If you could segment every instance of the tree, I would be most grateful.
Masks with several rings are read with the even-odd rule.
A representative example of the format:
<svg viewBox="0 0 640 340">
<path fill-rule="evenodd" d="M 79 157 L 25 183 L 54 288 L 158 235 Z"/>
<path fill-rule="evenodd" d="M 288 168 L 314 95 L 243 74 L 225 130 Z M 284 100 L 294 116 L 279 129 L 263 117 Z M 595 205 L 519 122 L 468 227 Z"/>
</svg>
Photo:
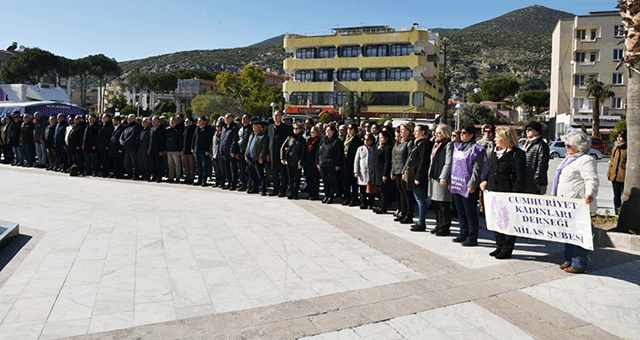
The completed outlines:
<svg viewBox="0 0 640 340">
<path fill-rule="evenodd" d="M 468 96 L 469 102 L 473 103 L 478 104 L 483 101 L 483 98 L 481 94 L 479 93 L 477 93 L 473 92 L 475 93 L 470 93 Z"/>
<path fill-rule="evenodd" d="M 615 93 L 611 89 L 612 85 L 610 84 L 605 85 L 603 82 L 601 82 L 594 78 L 590 78 L 586 83 L 587 98 L 592 97 L 594 98 L 593 111 L 592 136 L 600 136 L 599 126 L 600 120 L 600 106 L 606 99 L 614 97 Z"/>
<path fill-rule="evenodd" d="M 617 134 L 623 130 L 627 130 L 627 126 L 626 121 L 624 118 L 617 123 L 611 131 L 610 134 L 610 142 L 615 143 L 617 139 Z"/>
<path fill-rule="evenodd" d="M 173 73 L 156 73 L 151 76 L 149 80 L 150 87 L 152 90 L 164 93 L 168 92 L 173 91 L 177 88 L 177 83 L 178 77 Z"/>
<path fill-rule="evenodd" d="M 243 112 L 255 116 L 267 116 L 271 115 L 271 109 L 270 104 L 273 102 L 280 102 L 282 97 L 282 92 L 280 88 L 264 85 L 265 77 L 262 69 L 253 65 L 247 65 L 240 76 L 233 75 L 227 72 L 221 72 L 216 76 L 217 84 L 224 95 L 237 101 L 242 108 Z"/>
<path fill-rule="evenodd" d="M 321 114 L 318 120 L 318 122 L 323 124 L 327 124 L 331 122 L 331 118 L 329 113 L 327 112 L 325 112 Z"/>
<path fill-rule="evenodd" d="M 49 52 L 38 48 L 30 48 L 17 55 L 17 56 L 8 60 L 0 71 L 0 77 L 7 83 L 26 83 L 34 85 L 40 82 L 41 78 L 46 76 L 52 81 L 56 82 L 56 71 L 59 67 L 61 58 Z"/>
<path fill-rule="evenodd" d="M 119 76 L 122 72 L 122 70 L 115 59 L 109 58 L 102 54 L 88 56 L 88 59 L 91 65 L 88 71 L 88 73 L 98 79 L 99 85 L 100 98 L 103 98 L 103 86 L 107 77 L 112 76 Z M 102 113 L 104 109 L 103 104 L 104 106 L 103 100 L 100 100 L 98 104 L 98 111 Z"/>
<path fill-rule="evenodd" d="M 77 59 L 71 61 L 71 73 L 79 78 L 80 82 L 81 104 L 82 107 L 86 107 L 86 91 L 87 79 L 89 76 L 89 71 L 91 67 L 91 62 L 88 56 L 84 58 Z"/>
<path fill-rule="evenodd" d="M 618 222 L 617 230 L 633 229 L 636 233 L 640 233 L 640 193 L 640 30 L 640 0 L 619 0 L 619 7 L 624 25 L 623 29 L 625 50 L 623 61 L 629 70 L 630 74 L 627 90 L 627 115 L 626 119 L 628 131 L 627 165 L 623 197 L 623 202 Z"/>
<path fill-rule="evenodd" d="M 491 108 L 485 105 L 479 104 L 468 104 L 470 105 L 465 105 L 462 109 L 461 125 L 465 123 L 478 124 L 492 123 L 495 121 L 495 117 Z"/>
<path fill-rule="evenodd" d="M 122 112 L 122 111 L 127 105 L 127 99 L 122 95 L 120 95 L 113 99 L 111 106 L 105 110 L 108 111 L 106 112 L 113 114 L 116 110 Z"/>
<path fill-rule="evenodd" d="M 214 97 L 213 95 L 198 95 L 192 99 L 191 103 L 191 107 L 193 111 L 196 116 L 204 116 L 208 117 L 212 116 L 215 112 Z"/>
<path fill-rule="evenodd" d="M 173 101 L 167 100 L 161 100 L 155 105 L 154 110 L 155 115 L 159 114 L 166 113 L 164 112 L 176 113 L 177 109 L 176 105 Z"/>
<path fill-rule="evenodd" d="M 484 100 L 493 101 L 501 101 L 505 98 L 512 95 L 516 94 L 520 87 L 519 83 L 516 79 L 512 78 L 502 77 L 497 77 L 499 78 L 494 78 L 483 81 L 480 85 L 481 91 L 481 95 Z"/>
<path fill-rule="evenodd" d="M 134 93 L 140 93 L 143 91 L 148 92 L 150 85 L 150 75 L 143 73 L 132 73 L 125 78 L 125 82 L 132 91 Z M 133 101 L 131 104 L 135 104 Z"/>
<path fill-rule="evenodd" d="M 533 90 L 529 91 L 523 92 L 518 95 L 518 97 L 523 104 L 530 108 L 535 108 L 536 115 L 539 115 L 541 110 L 539 109 L 549 107 L 550 99 L 550 93 L 546 91 L 542 90 Z"/>
</svg>

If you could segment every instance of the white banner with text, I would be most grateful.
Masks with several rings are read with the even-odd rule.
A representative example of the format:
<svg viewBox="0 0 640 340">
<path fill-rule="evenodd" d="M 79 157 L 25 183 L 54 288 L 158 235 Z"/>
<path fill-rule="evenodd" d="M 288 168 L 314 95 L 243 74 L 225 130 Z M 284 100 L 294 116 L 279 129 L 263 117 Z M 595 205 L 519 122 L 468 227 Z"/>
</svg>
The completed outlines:
<svg viewBox="0 0 640 340">
<path fill-rule="evenodd" d="M 576 245 L 588 250 L 593 250 L 593 245 L 589 205 L 584 200 L 567 198 L 526 194 L 494 192 L 484 191 L 485 216 L 488 229 L 494 231 L 509 235 L 570 244 Z"/>
</svg>

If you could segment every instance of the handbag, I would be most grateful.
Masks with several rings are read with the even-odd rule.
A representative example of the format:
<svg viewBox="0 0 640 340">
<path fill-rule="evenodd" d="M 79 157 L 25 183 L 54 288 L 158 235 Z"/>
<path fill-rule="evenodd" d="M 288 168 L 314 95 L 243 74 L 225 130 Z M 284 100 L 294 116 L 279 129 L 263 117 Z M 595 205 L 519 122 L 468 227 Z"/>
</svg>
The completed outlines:
<svg viewBox="0 0 640 340">
<path fill-rule="evenodd" d="M 378 189 L 376 185 L 373 182 L 369 181 L 366 186 L 366 193 L 369 194 L 376 194 L 378 193 Z"/>
</svg>

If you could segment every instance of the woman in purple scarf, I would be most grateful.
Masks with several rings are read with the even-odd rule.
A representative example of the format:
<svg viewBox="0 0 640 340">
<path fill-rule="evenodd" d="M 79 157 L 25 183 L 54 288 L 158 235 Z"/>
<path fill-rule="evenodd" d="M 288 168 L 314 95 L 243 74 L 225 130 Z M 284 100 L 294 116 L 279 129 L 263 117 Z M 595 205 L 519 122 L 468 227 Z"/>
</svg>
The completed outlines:
<svg viewBox="0 0 640 340">
<path fill-rule="evenodd" d="M 476 129 L 474 125 L 470 124 L 464 124 L 461 129 L 460 135 L 462 143 L 454 143 L 454 149 L 452 163 L 452 168 L 450 190 L 459 216 L 460 226 L 460 235 L 454 239 L 453 242 L 460 243 L 464 246 L 477 246 L 478 229 L 479 225 L 478 220 L 477 206 L 479 195 L 479 184 L 486 179 L 488 172 L 488 163 L 485 148 L 475 143 L 476 135 Z"/>
</svg>

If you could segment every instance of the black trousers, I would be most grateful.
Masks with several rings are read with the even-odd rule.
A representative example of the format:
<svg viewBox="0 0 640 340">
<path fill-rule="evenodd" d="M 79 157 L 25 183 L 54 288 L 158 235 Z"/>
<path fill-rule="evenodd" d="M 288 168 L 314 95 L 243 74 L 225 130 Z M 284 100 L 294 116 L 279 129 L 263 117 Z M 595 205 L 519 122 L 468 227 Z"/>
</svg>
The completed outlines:
<svg viewBox="0 0 640 340">
<path fill-rule="evenodd" d="M 414 211 L 414 206 L 413 201 L 414 199 L 412 191 L 408 189 L 407 183 L 401 179 L 402 175 L 400 173 L 399 175 L 395 175 L 396 191 L 398 195 L 398 204 L 401 216 L 406 217 L 413 217 Z"/>
<path fill-rule="evenodd" d="M 161 180 L 163 176 L 164 164 L 164 156 L 161 156 L 157 153 L 150 155 L 150 159 L 151 171 L 152 179 L 157 181 Z"/>
<path fill-rule="evenodd" d="M 343 180 L 341 181 L 343 188 L 343 196 L 345 200 L 358 200 L 358 189 L 357 178 L 353 174 L 352 169 L 345 169 L 350 171 L 343 171 Z"/>
<path fill-rule="evenodd" d="M 380 202 L 380 209 L 386 212 L 390 207 L 392 202 L 393 196 L 393 186 L 394 188 L 393 182 L 390 178 L 387 181 L 382 183 L 381 185 L 377 185 L 378 189 L 378 193 Z"/>
<path fill-rule="evenodd" d="M 228 156 L 223 156 L 224 175 L 228 185 L 232 188 L 236 188 L 238 181 L 238 159 Z"/>
<path fill-rule="evenodd" d="M 508 254 L 511 254 L 514 248 L 517 236 L 508 235 L 497 232 L 495 232 L 496 244 L 496 249 L 500 249 L 501 252 L 508 252 Z"/>
<path fill-rule="evenodd" d="M 613 200 L 615 212 L 613 212 L 617 215 L 622 203 L 621 200 L 622 195 L 624 190 L 624 182 L 612 181 L 613 190 L 614 194 Z"/>
<path fill-rule="evenodd" d="M 301 169 L 300 168 L 299 170 L 297 165 L 287 165 L 288 179 L 289 184 L 290 194 L 292 197 L 297 198 L 300 190 Z"/>
<path fill-rule="evenodd" d="M 77 152 L 72 154 L 73 160 L 74 165 L 76 165 L 78 170 L 79 174 L 84 174 L 85 169 L 84 164 L 85 163 L 84 158 L 84 153 L 82 152 Z"/>
<path fill-rule="evenodd" d="M 273 192 L 278 194 L 285 195 L 287 187 L 288 180 L 287 179 L 287 171 L 285 165 L 281 164 L 277 159 L 272 159 L 271 166 L 272 173 L 271 171 L 273 186 Z"/>
<path fill-rule="evenodd" d="M 99 151 L 99 155 L 101 162 L 100 166 L 100 170 L 102 175 L 102 177 L 107 177 L 112 168 L 111 159 L 109 156 L 109 151 L 105 149 Z"/>
<path fill-rule="evenodd" d="M 151 176 L 151 164 L 150 157 L 147 152 L 147 150 L 138 150 L 137 156 L 138 158 L 138 175 L 142 177 L 143 180 L 150 180 Z"/>
<path fill-rule="evenodd" d="M 259 161 L 252 161 L 252 160 L 248 162 L 248 167 L 249 171 L 250 179 L 249 187 L 251 191 L 259 191 L 262 193 L 266 193 L 266 188 L 264 168 L 264 164 L 260 164 Z"/>
<path fill-rule="evenodd" d="M 368 208 L 373 207 L 375 196 L 374 194 L 370 194 L 366 193 L 366 185 L 359 185 L 360 196 L 361 206 L 367 207 Z"/>
<path fill-rule="evenodd" d="M 449 231 L 451 226 L 451 202 L 437 201 L 431 201 L 432 205 L 436 213 L 436 229 L 445 231 Z"/>
<path fill-rule="evenodd" d="M 239 178 L 240 182 L 242 182 L 243 186 L 248 186 L 248 177 L 249 173 L 248 162 L 244 159 L 244 155 L 241 155 L 241 157 L 238 161 L 239 171 Z"/>
<path fill-rule="evenodd" d="M 305 180 L 306 178 L 307 192 L 309 197 L 318 198 L 319 196 L 319 186 L 320 174 L 318 168 L 314 165 L 310 166 L 304 168 Z"/>
<path fill-rule="evenodd" d="M 6 164 L 11 164 L 13 161 L 14 160 L 13 149 L 10 145 L 2 145 L 2 152 L 4 157 L 3 159 L 3 163 Z"/>
<path fill-rule="evenodd" d="M 113 173 L 116 178 L 121 178 L 123 177 L 124 169 L 124 152 L 122 151 L 123 152 L 118 152 L 118 154 L 109 158 L 111 158 L 111 169 Z"/>
</svg>

